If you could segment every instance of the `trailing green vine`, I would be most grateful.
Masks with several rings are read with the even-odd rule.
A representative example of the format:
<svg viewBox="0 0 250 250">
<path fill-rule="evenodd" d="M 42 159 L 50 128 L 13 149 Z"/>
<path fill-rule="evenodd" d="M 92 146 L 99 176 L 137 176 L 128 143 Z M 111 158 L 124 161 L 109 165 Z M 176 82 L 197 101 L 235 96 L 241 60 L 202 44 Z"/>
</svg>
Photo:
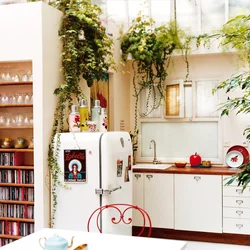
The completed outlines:
<svg viewBox="0 0 250 250">
<path fill-rule="evenodd" d="M 50 226 L 53 227 L 57 208 L 57 187 L 68 188 L 65 184 L 60 181 L 60 175 L 63 174 L 59 165 L 58 159 L 60 148 L 60 133 L 68 131 L 68 126 L 64 123 L 67 119 L 69 110 L 74 100 L 78 100 L 84 96 L 80 84 L 79 84 L 81 76 L 85 79 L 89 87 L 96 81 L 104 79 L 109 69 L 114 67 L 112 48 L 113 42 L 111 38 L 107 36 L 105 28 L 102 26 L 100 18 L 101 10 L 99 6 L 92 3 L 91 0 L 61 0 L 52 2 L 51 4 L 63 12 L 62 24 L 59 32 L 59 36 L 62 42 L 63 47 L 62 52 L 62 70 L 64 77 L 64 82 L 59 87 L 55 89 L 54 93 L 58 98 L 56 109 L 54 115 L 54 121 L 50 141 L 48 155 L 48 167 L 51 175 L 52 211 Z"/>
<path fill-rule="evenodd" d="M 190 49 L 189 44 L 191 40 L 184 32 L 178 28 L 176 22 L 172 21 L 167 25 L 156 27 L 153 19 L 139 12 L 137 18 L 133 20 L 128 32 L 121 37 L 121 42 L 122 58 L 126 63 L 128 56 L 132 55 L 133 60 L 132 64 L 133 72 L 133 85 L 135 101 L 135 115 L 134 138 L 133 143 L 137 146 L 138 138 L 138 114 L 145 117 L 162 105 L 162 101 L 165 97 L 164 88 L 164 82 L 168 74 L 167 71 L 173 51 L 178 50 L 188 51 Z M 145 110 L 142 112 L 139 111 L 139 97 L 143 91 L 148 91 L 146 97 L 145 106 Z M 185 60 L 188 64 L 187 58 L 187 54 L 185 54 Z M 153 100 L 151 108 L 149 104 L 152 99 Z"/>
</svg>

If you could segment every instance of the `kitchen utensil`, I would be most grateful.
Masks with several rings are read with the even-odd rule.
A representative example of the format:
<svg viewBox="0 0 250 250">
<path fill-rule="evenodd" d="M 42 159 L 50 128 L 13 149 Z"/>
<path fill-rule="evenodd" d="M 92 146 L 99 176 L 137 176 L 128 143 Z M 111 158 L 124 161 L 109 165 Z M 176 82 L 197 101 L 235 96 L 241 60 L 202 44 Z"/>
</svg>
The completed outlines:
<svg viewBox="0 0 250 250">
<path fill-rule="evenodd" d="M 77 247 L 73 249 L 75 250 L 82 250 L 87 247 L 87 244 L 83 244 Z"/>
<path fill-rule="evenodd" d="M 244 158 L 243 164 L 246 164 L 249 160 L 249 154 L 248 150 L 244 147 L 240 145 L 235 145 L 231 147 L 230 147 L 228 151 L 226 152 L 229 153 L 231 151 L 235 150 L 240 152 L 240 154 L 241 152 Z"/>
<path fill-rule="evenodd" d="M 236 168 L 242 165 L 244 160 L 243 154 L 236 150 L 234 150 L 229 152 L 228 152 L 226 156 L 226 163 L 229 167 L 233 167 Z"/>
<path fill-rule="evenodd" d="M 175 162 L 176 167 L 183 168 L 186 166 L 187 162 Z"/>
</svg>

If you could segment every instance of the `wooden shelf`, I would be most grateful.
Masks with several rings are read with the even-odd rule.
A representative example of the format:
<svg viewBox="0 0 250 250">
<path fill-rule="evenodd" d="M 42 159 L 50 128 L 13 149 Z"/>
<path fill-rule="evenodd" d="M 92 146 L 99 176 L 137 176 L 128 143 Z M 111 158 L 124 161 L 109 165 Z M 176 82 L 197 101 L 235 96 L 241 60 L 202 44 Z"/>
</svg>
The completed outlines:
<svg viewBox="0 0 250 250">
<path fill-rule="evenodd" d="M 34 166 L 0 166 L 0 169 L 17 169 L 30 170 L 34 170 Z"/>
<path fill-rule="evenodd" d="M 6 108 L 9 107 L 7 108 L 12 107 L 33 107 L 33 104 L 26 104 L 22 103 L 24 104 L 0 104 L 0 108 Z"/>
<path fill-rule="evenodd" d="M 29 184 L 15 183 L 0 183 L 0 187 L 7 187 L 5 186 L 12 187 L 12 186 L 15 187 L 29 187 L 33 188 L 34 186 L 34 184 Z"/>
<path fill-rule="evenodd" d="M 10 221 L 14 221 L 25 222 L 34 223 L 34 219 L 19 218 L 5 217 L 0 217 L 0 221 L 5 220 Z"/>
<path fill-rule="evenodd" d="M 33 129 L 33 128 L 32 124 L 31 126 L 0 126 L 0 130 L 13 129 Z"/>
<path fill-rule="evenodd" d="M 34 202 L 29 201 L 25 201 L 13 200 L 0 200 L 0 204 L 19 204 L 23 205 L 21 204 L 26 205 L 34 205 Z"/>
<path fill-rule="evenodd" d="M 33 81 L 27 81 L 25 82 L 0 82 L 0 86 L 15 85 L 32 85 L 33 83 Z"/>
<path fill-rule="evenodd" d="M 20 236 L 10 235 L 0 234 L 0 238 L 11 239 L 19 239 L 25 236 Z"/>
<path fill-rule="evenodd" d="M 3 148 L 0 148 L 0 153 L 3 152 L 20 152 L 29 153 L 33 153 L 34 151 L 34 149 L 30 149 L 26 148 L 22 149 L 11 148 L 7 149 Z"/>
</svg>

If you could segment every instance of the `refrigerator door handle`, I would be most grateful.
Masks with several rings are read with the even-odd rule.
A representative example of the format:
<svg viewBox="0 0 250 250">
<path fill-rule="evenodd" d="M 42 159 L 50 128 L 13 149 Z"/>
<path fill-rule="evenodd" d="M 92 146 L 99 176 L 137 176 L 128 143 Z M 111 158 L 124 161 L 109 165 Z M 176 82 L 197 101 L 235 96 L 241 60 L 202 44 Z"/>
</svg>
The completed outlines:
<svg viewBox="0 0 250 250">
<path fill-rule="evenodd" d="M 118 187 L 110 189 L 105 190 L 103 189 L 95 189 L 95 193 L 99 195 L 104 195 L 111 194 L 113 192 L 118 190 L 122 188 L 123 187 L 119 186 Z"/>
</svg>

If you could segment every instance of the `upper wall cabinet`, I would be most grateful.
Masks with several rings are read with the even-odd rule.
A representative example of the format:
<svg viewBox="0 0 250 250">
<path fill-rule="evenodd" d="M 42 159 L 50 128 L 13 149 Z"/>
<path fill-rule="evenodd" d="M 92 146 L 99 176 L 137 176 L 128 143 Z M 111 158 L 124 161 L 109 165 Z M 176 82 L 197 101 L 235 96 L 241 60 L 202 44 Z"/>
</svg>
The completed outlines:
<svg viewBox="0 0 250 250">
<path fill-rule="evenodd" d="M 161 106 L 145 117 L 149 118 L 151 117 L 155 118 L 159 118 L 163 117 L 167 119 L 176 118 L 188 118 L 189 121 L 198 119 L 207 120 L 216 119 L 217 121 L 219 117 L 219 113 L 217 110 L 217 106 L 219 102 L 219 96 L 218 92 L 212 93 L 212 89 L 216 87 L 219 83 L 219 79 L 196 79 L 192 81 L 177 80 L 169 82 L 166 86 L 165 91 L 165 104 Z M 151 108 L 153 104 L 153 95 L 149 96 L 148 89 L 142 91 L 141 96 L 140 95 L 141 100 L 140 104 L 142 113 L 147 113 L 147 110 Z M 157 90 L 156 92 L 156 98 L 157 96 Z"/>
</svg>

